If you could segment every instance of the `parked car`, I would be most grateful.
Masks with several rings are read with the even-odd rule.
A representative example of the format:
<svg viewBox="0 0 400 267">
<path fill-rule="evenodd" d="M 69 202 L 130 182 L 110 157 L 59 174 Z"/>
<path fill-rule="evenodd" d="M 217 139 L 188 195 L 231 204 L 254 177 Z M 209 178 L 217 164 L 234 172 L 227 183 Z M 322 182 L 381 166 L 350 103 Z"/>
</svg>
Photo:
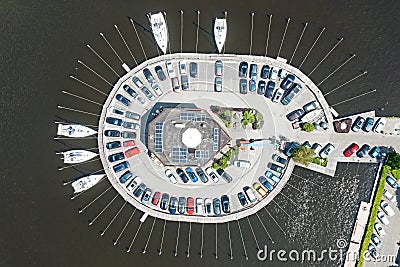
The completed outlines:
<svg viewBox="0 0 400 267">
<path fill-rule="evenodd" d="M 118 126 L 122 126 L 123 125 L 123 121 L 121 119 L 110 117 L 106 117 L 106 123 Z"/>
<path fill-rule="evenodd" d="M 140 129 L 140 125 L 138 123 L 124 122 L 123 122 L 122 126 L 125 128 L 134 130 L 138 130 Z"/>
<path fill-rule="evenodd" d="M 233 166 L 245 168 L 249 168 L 251 167 L 251 163 L 249 161 L 241 160 L 236 160 L 233 162 Z"/>
<path fill-rule="evenodd" d="M 126 106 L 129 106 L 131 103 L 131 101 L 125 97 L 120 94 L 117 94 L 116 97 L 116 99 Z"/>
<path fill-rule="evenodd" d="M 260 77 L 264 79 L 267 79 L 269 76 L 270 67 L 268 65 L 264 65 L 261 70 Z"/>
<path fill-rule="evenodd" d="M 172 88 L 174 92 L 180 92 L 180 86 L 178 77 L 173 77 L 172 79 L 171 77 Z"/>
<path fill-rule="evenodd" d="M 184 183 L 186 183 L 190 180 L 189 179 L 185 173 L 181 168 L 177 168 L 176 171 L 179 176 Z"/>
<path fill-rule="evenodd" d="M 136 98 L 138 94 L 137 94 L 135 90 L 133 89 L 128 85 L 124 85 L 123 88 L 132 98 Z"/>
<path fill-rule="evenodd" d="M 192 181 L 193 183 L 194 181 L 194 183 L 198 181 L 198 178 L 195 173 L 191 167 L 187 167 L 185 170 L 187 174 Z"/>
<path fill-rule="evenodd" d="M 141 201 L 143 204 L 147 204 L 149 201 L 151 196 L 152 190 L 149 188 L 147 188 L 144 192 L 142 196 Z"/>
<path fill-rule="evenodd" d="M 189 89 L 188 76 L 186 75 L 182 75 L 181 78 L 181 82 L 182 90 L 184 90 L 185 91 Z"/>
<path fill-rule="evenodd" d="M 214 214 L 216 215 L 220 215 L 221 213 L 221 203 L 219 199 L 218 198 L 214 198 L 213 201 Z"/>
<path fill-rule="evenodd" d="M 283 80 L 280 85 L 281 88 L 285 90 L 289 89 L 293 84 L 294 80 L 295 80 L 295 76 L 291 74 L 290 74 L 286 76 Z"/>
<path fill-rule="evenodd" d="M 246 206 L 248 203 L 246 199 L 244 194 L 242 193 L 244 192 L 239 192 L 238 194 L 237 192 L 237 196 L 239 200 L 239 202 L 240 202 L 242 206 Z"/>
<path fill-rule="evenodd" d="M 148 68 L 144 68 L 143 71 L 143 73 L 148 82 L 151 84 L 154 82 L 155 82 L 153 75 L 152 75 L 150 70 Z"/>
<path fill-rule="evenodd" d="M 381 236 L 382 237 L 386 235 L 386 234 L 385 230 L 384 230 L 382 225 L 379 223 L 375 223 L 374 227 L 379 236 Z"/>
<path fill-rule="evenodd" d="M 288 157 L 290 157 L 292 155 L 292 151 L 297 147 L 299 146 L 299 143 L 293 142 L 292 142 L 289 147 L 286 148 L 284 152 L 284 154 Z"/>
<path fill-rule="evenodd" d="M 362 127 L 365 121 L 365 119 L 364 118 L 359 116 L 360 117 L 357 117 L 353 124 L 351 128 L 353 132 L 358 132 Z"/>
<path fill-rule="evenodd" d="M 145 191 L 146 187 L 144 183 L 141 183 L 136 189 L 133 194 L 135 197 L 139 198 L 141 194 Z"/>
<path fill-rule="evenodd" d="M 155 93 L 159 96 L 160 96 L 164 93 L 163 92 L 160 88 L 157 83 L 153 82 L 151 86 Z"/>
<path fill-rule="evenodd" d="M 121 142 L 119 141 L 114 141 L 106 143 L 106 148 L 109 149 L 113 149 L 121 147 Z"/>
<path fill-rule="evenodd" d="M 161 193 L 157 191 L 158 192 L 155 192 L 152 199 L 152 203 L 153 205 L 157 206 L 159 202 L 161 197 Z"/>
<path fill-rule="evenodd" d="M 384 118 L 379 118 L 373 128 L 373 131 L 377 133 L 381 133 L 383 129 L 386 124 L 386 119 Z"/>
<path fill-rule="evenodd" d="M 264 95 L 266 92 L 266 82 L 262 80 L 260 80 L 258 84 L 258 88 L 257 93 L 261 95 Z"/>
<path fill-rule="evenodd" d="M 304 115 L 304 111 L 301 109 L 296 109 L 298 110 L 293 111 L 287 115 L 287 119 L 290 121 L 298 120 L 300 118 Z"/>
<path fill-rule="evenodd" d="M 185 206 L 186 208 L 186 198 L 184 197 L 179 197 L 178 202 L 178 211 L 180 214 L 184 214 L 186 209 Z"/>
<path fill-rule="evenodd" d="M 270 73 L 270 80 L 274 81 L 275 82 L 277 80 L 278 76 L 278 72 L 277 68 L 271 68 Z"/>
<path fill-rule="evenodd" d="M 362 128 L 365 132 L 370 132 L 374 124 L 374 122 L 375 122 L 373 118 L 369 117 L 367 117 L 364 124 Z"/>
<path fill-rule="evenodd" d="M 219 176 L 220 174 L 220 177 L 224 179 L 227 183 L 230 183 L 233 179 L 229 174 L 222 169 L 218 169 L 217 172 Z"/>
<path fill-rule="evenodd" d="M 215 174 L 215 170 L 214 170 L 210 167 L 209 167 L 205 169 L 206 174 L 211 178 L 211 181 L 212 179 L 214 183 L 217 183 L 219 180 L 218 176 Z"/>
<path fill-rule="evenodd" d="M 256 90 L 256 84 L 255 80 L 251 79 L 250 81 L 249 79 L 249 91 L 251 92 L 255 92 Z"/>
<path fill-rule="evenodd" d="M 133 83 L 139 88 L 142 88 L 144 85 L 140 79 L 138 77 L 134 76 L 132 79 Z"/>
<path fill-rule="evenodd" d="M 272 159 L 279 163 L 283 165 L 286 165 L 287 164 L 287 160 L 282 157 L 278 156 L 280 155 L 274 154 L 272 155 Z"/>
<path fill-rule="evenodd" d="M 186 61 L 182 61 L 184 60 L 180 61 L 179 62 L 179 70 L 181 75 L 185 75 L 187 74 L 186 67 Z"/>
<path fill-rule="evenodd" d="M 390 217 L 394 216 L 395 214 L 394 210 L 392 209 L 386 201 L 382 200 L 380 206 L 385 213 Z"/>
<path fill-rule="evenodd" d="M 308 142 L 310 141 L 305 141 L 303 144 L 304 147 L 309 148 L 311 149 L 312 147 L 310 143 Z"/>
<path fill-rule="evenodd" d="M 201 168 L 197 168 L 195 169 L 196 173 L 200 179 L 203 183 L 207 183 L 208 182 L 208 178 L 207 177 Z"/>
<path fill-rule="evenodd" d="M 128 192 L 134 192 L 135 189 L 137 185 L 141 182 L 141 178 L 137 176 L 135 176 L 127 185 L 126 187 Z"/>
<path fill-rule="evenodd" d="M 161 66 L 156 66 L 155 69 L 157 75 L 159 79 L 160 80 L 162 81 L 166 80 L 166 77 L 164 72 Z"/>
<path fill-rule="evenodd" d="M 105 136 L 110 137 L 118 137 L 120 136 L 120 132 L 116 130 L 105 130 L 104 133 Z"/>
<path fill-rule="evenodd" d="M 397 189 L 398 189 L 399 186 L 395 179 L 391 176 L 387 176 L 386 179 L 386 181 L 392 188 Z"/>
<path fill-rule="evenodd" d="M 325 158 L 327 158 L 335 149 L 335 147 L 330 143 L 329 143 L 323 148 L 325 149 L 322 149 L 320 153 L 320 157 L 324 159 Z"/>
<path fill-rule="evenodd" d="M 165 174 L 171 183 L 176 184 L 177 182 L 177 181 L 176 177 L 175 177 L 170 169 L 166 169 L 168 170 L 165 170 Z"/>
<path fill-rule="evenodd" d="M 169 207 L 169 211 L 171 214 L 175 214 L 177 210 L 178 202 L 177 198 L 175 197 L 171 197 L 170 200 Z"/>
<path fill-rule="evenodd" d="M 242 61 L 239 65 L 239 77 L 242 77 L 243 78 L 247 76 L 248 64 L 248 63 L 243 61 L 243 63 Z"/>
<path fill-rule="evenodd" d="M 284 69 L 280 69 L 278 72 L 278 76 L 280 79 L 284 79 L 287 75 L 287 71 Z"/>
<path fill-rule="evenodd" d="M 221 196 L 222 209 L 224 213 L 230 213 L 230 208 L 229 197 L 226 195 L 222 195 L 224 196 Z"/>
<path fill-rule="evenodd" d="M 162 196 L 161 200 L 160 207 L 162 210 L 166 210 L 167 209 L 167 205 L 169 201 L 169 194 L 165 193 L 163 193 Z"/>
<path fill-rule="evenodd" d="M 211 199 L 207 198 L 204 201 L 204 208 L 205 212 L 207 215 L 211 215 L 212 213 L 212 203 Z"/>
<path fill-rule="evenodd" d="M 171 61 L 166 61 L 166 65 L 168 76 L 172 79 L 177 77 L 177 76 L 174 69 L 173 64 Z"/>
<path fill-rule="evenodd" d="M 371 149 L 369 153 L 370 157 L 375 158 L 379 157 L 380 153 L 381 153 L 381 151 L 380 147 L 376 146 L 375 147 Z"/>
<path fill-rule="evenodd" d="M 130 167 L 129 163 L 125 161 L 120 163 L 119 163 L 113 166 L 113 169 L 115 173 L 117 173 L 121 171 Z"/>
<path fill-rule="evenodd" d="M 123 184 L 127 182 L 132 176 L 132 173 L 130 171 L 126 171 L 119 179 L 120 183 Z"/>
<path fill-rule="evenodd" d="M 269 181 L 268 180 L 266 177 L 261 176 L 260 178 L 259 176 L 259 180 L 262 185 L 269 191 L 272 191 L 274 187 L 273 188 L 273 183 L 272 183 Z"/>
<path fill-rule="evenodd" d="M 276 103 L 280 101 L 281 101 L 282 98 L 285 92 L 286 91 L 280 88 L 277 90 L 276 91 L 273 97 L 272 102 Z"/>
<path fill-rule="evenodd" d="M 198 214 L 202 214 L 204 213 L 203 208 L 203 199 L 201 198 L 196 198 L 196 213 Z"/>
<path fill-rule="evenodd" d="M 377 217 L 381 222 L 384 225 L 388 225 L 390 223 L 386 216 L 385 216 L 384 212 L 380 211 L 378 211 L 377 216 Z"/>
<path fill-rule="evenodd" d="M 190 71 L 190 75 L 191 77 L 196 78 L 198 74 L 198 64 L 195 62 L 190 62 L 189 67 Z"/>
<path fill-rule="evenodd" d="M 192 197 L 188 197 L 187 200 L 187 212 L 190 216 L 191 215 L 194 213 L 194 198 Z"/>
<path fill-rule="evenodd" d="M 272 81 L 268 81 L 265 94 L 263 95 L 267 98 L 272 98 L 275 88 L 275 82 Z"/>
<path fill-rule="evenodd" d="M 125 117 L 129 119 L 136 120 L 138 121 L 140 119 L 140 115 L 137 113 L 132 112 L 128 111 L 126 111 L 125 116 Z"/>
<path fill-rule="evenodd" d="M 314 143 L 311 148 L 312 149 L 313 149 L 315 154 L 318 155 L 322 149 L 322 146 L 318 143 Z"/>
<path fill-rule="evenodd" d="M 156 98 L 155 97 L 148 88 L 144 86 L 141 90 L 142 90 L 143 94 L 151 101 L 152 101 Z"/>
<path fill-rule="evenodd" d="M 136 133 L 134 132 L 123 131 L 121 135 L 123 138 L 130 139 L 135 139 L 136 137 Z"/>
<path fill-rule="evenodd" d="M 262 197 L 266 196 L 268 193 L 261 187 L 260 183 L 257 183 L 257 182 L 253 184 L 253 187 L 256 192 Z"/>
<path fill-rule="evenodd" d="M 298 95 L 302 88 L 301 85 L 295 83 L 291 88 L 288 94 L 283 98 L 282 97 L 281 103 L 284 105 L 288 105 L 293 99 L 296 95 Z"/>
<path fill-rule="evenodd" d="M 214 91 L 217 92 L 221 92 L 222 90 L 222 77 L 215 77 L 214 86 Z"/>
<path fill-rule="evenodd" d="M 125 152 L 125 156 L 126 158 L 130 158 L 140 153 L 140 149 L 138 147 L 134 147 L 134 148 L 129 149 L 126 151 Z"/>
<path fill-rule="evenodd" d="M 271 164 L 270 165 L 270 169 L 279 173 L 283 173 L 284 169 L 284 168 L 280 166 L 273 163 Z"/>
<path fill-rule="evenodd" d="M 215 63 L 215 75 L 218 76 L 222 76 L 223 72 L 223 65 L 222 61 L 218 60 Z"/>
<path fill-rule="evenodd" d="M 345 157 L 349 157 L 355 153 L 359 148 L 359 146 L 355 143 L 354 143 L 350 145 L 343 153 Z"/>
<path fill-rule="evenodd" d="M 112 113 L 123 116 L 124 115 L 124 111 L 121 110 L 116 108 L 113 108 L 111 109 Z"/>
<path fill-rule="evenodd" d="M 371 237 L 371 240 L 374 245 L 378 248 L 380 248 L 382 244 L 382 243 L 378 236 L 374 233 L 373 233 Z"/>
<path fill-rule="evenodd" d="M 279 183 L 281 179 L 273 173 L 271 171 L 267 170 L 265 173 L 265 176 L 271 180 L 273 184 L 275 184 Z"/>
<path fill-rule="evenodd" d="M 319 107 L 319 103 L 317 101 L 313 101 L 305 105 L 304 106 L 303 108 L 306 113 L 310 112 L 318 108 Z"/>
<path fill-rule="evenodd" d="M 356 154 L 358 158 L 359 157 L 362 158 L 363 157 L 367 154 L 370 149 L 370 146 L 368 144 L 364 144 L 357 152 Z"/>
<path fill-rule="evenodd" d="M 251 188 L 249 186 L 245 186 L 244 188 L 243 186 L 243 190 L 247 197 L 250 202 L 250 203 L 254 203 L 257 199 Z"/>
<path fill-rule="evenodd" d="M 239 83 L 240 93 L 243 94 L 247 94 L 247 80 L 245 79 L 240 79 Z"/>
<path fill-rule="evenodd" d="M 391 202 L 396 202 L 396 197 L 390 193 L 390 192 L 385 189 L 384 190 L 384 194 L 383 194 L 387 200 L 389 200 Z"/>
<path fill-rule="evenodd" d="M 123 142 L 123 147 L 131 147 L 135 146 L 135 141 L 133 140 L 128 140 Z"/>
<path fill-rule="evenodd" d="M 375 259 L 377 259 L 380 255 L 377 251 L 375 247 L 371 244 L 369 244 L 368 249 L 369 254 Z"/>
<path fill-rule="evenodd" d="M 256 64 L 251 64 L 250 66 L 249 77 L 250 79 L 255 80 L 257 76 L 257 69 L 258 69 Z"/>
<path fill-rule="evenodd" d="M 117 153 L 116 153 L 108 156 L 108 161 L 111 162 L 115 162 L 121 160 L 123 160 L 125 158 L 123 153 L 121 152 Z"/>
</svg>

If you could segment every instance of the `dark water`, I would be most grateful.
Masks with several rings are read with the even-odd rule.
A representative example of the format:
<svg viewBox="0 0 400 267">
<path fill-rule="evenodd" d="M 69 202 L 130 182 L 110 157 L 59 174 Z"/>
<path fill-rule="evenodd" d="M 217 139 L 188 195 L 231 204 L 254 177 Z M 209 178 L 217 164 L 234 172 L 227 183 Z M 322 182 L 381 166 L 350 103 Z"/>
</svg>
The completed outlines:
<svg viewBox="0 0 400 267">
<path fill-rule="evenodd" d="M 344 36 L 344 41 L 310 77 L 318 83 L 353 53 L 358 55 L 320 87 L 325 93 L 367 69 L 368 74 L 328 96 L 328 102 L 334 104 L 376 88 L 376 93 L 335 107 L 341 115 L 375 109 L 379 115 L 400 115 L 398 105 L 399 71 L 399 15 L 400 1 L 201 1 L 62 1 L 2 1 L 0 5 L 1 25 L 1 72 L 2 86 L 0 93 L 2 118 L 0 124 L 1 151 L 0 186 L 0 266 L 45 266 L 178 265 L 198 266 L 264 264 L 256 260 L 256 245 L 247 219 L 240 221 L 249 261 L 245 260 L 237 222 L 230 223 L 234 261 L 229 260 L 229 244 L 226 224 L 218 226 L 218 260 L 215 259 L 215 225 L 204 225 L 204 257 L 200 260 L 201 225 L 192 224 L 190 258 L 186 257 L 189 224 L 181 224 L 178 256 L 174 257 L 177 223 L 167 223 L 162 256 L 158 256 L 163 222 L 157 220 L 146 254 L 141 254 L 153 221 L 150 217 L 143 225 L 129 255 L 125 251 L 139 225 L 140 212 L 136 212 L 116 248 L 111 241 L 116 238 L 132 212 L 132 207 L 125 207 L 103 237 L 98 236 L 123 203 L 118 197 L 91 227 L 87 220 L 93 219 L 114 196 L 115 192 L 111 189 L 81 215 L 76 211 L 110 186 L 105 182 L 74 200 L 69 200 L 70 188 L 61 186 L 63 181 L 100 169 L 99 163 L 85 164 L 78 168 L 58 172 L 61 161 L 53 154 L 57 151 L 73 147 L 96 147 L 96 141 L 53 142 L 52 138 L 57 130 L 53 120 L 63 119 L 91 124 L 97 124 L 97 117 L 58 110 L 57 105 L 83 109 L 98 114 L 101 108 L 62 94 L 60 90 L 67 90 L 101 103 L 105 100 L 102 95 L 68 78 L 70 73 L 107 93 L 111 88 L 76 62 L 78 58 L 113 83 L 117 78 L 85 45 L 89 42 L 120 74 L 124 73 L 118 59 L 97 33 L 103 32 L 122 58 L 132 67 L 134 63 L 112 25 L 117 24 L 138 61 L 145 59 L 127 17 L 132 17 L 138 23 L 148 27 L 145 12 L 167 10 L 172 52 L 180 51 L 179 33 L 180 18 L 178 10 L 184 10 L 184 30 L 183 51 L 194 52 L 197 15 L 194 10 L 201 10 L 198 52 L 214 52 L 211 35 L 212 18 L 228 11 L 229 30 L 225 52 L 247 54 L 249 50 L 250 12 L 256 12 L 252 54 L 264 55 L 267 26 L 267 14 L 273 14 L 268 55 L 273 57 L 277 55 L 287 16 L 292 18 L 280 55 L 290 59 L 304 22 L 310 22 L 293 61 L 294 66 L 299 66 L 322 26 L 327 28 L 301 69 L 308 74 L 336 42 L 336 38 Z M 296 168 L 290 183 L 276 199 L 259 214 L 270 234 L 273 244 L 255 216 L 249 217 L 260 246 L 266 244 L 273 249 L 321 249 L 336 245 L 337 238 L 344 238 L 348 241 L 359 201 L 368 198 L 375 166 L 351 164 L 341 164 L 334 179 Z M 157 52 L 148 33 L 137 27 L 148 57 L 156 56 Z M 335 262 L 310 263 L 305 262 L 302 266 L 330 266 L 339 264 Z M 274 266 L 298 266 L 299 263 L 274 263 Z"/>
</svg>

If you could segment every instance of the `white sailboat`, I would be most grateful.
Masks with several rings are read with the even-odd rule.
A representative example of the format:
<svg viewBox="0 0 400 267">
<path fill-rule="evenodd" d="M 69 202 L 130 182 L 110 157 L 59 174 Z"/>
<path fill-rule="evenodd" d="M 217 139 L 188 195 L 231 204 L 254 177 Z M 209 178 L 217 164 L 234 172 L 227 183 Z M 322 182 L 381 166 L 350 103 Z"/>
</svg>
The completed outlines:
<svg viewBox="0 0 400 267">
<path fill-rule="evenodd" d="M 227 23 L 225 17 L 224 19 L 216 18 L 214 24 L 214 37 L 216 45 L 218 49 L 218 50 L 220 54 L 225 43 L 227 32 Z"/>
<path fill-rule="evenodd" d="M 105 175 L 106 174 L 98 174 L 96 175 L 91 175 L 83 177 L 75 181 L 71 184 L 74 190 L 74 193 L 79 193 L 88 189 L 92 187 L 100 181 Z"/>
<path fill-rule="evenodd" d="M 168 31 L 166 22 L 164 17 L 162 13 L 158 12 L 159 13 L 152 14 L 150 13 L 147 15 L 150 22 L 150 23 L 154 37 L 159 47 L 163 52 L 165 54 L 166 54 L 168 42 Z"/>
<path fill-rule="evenodd" d="M 62 124 L 58 124 L 58 126 L 57 135 L 70 137 L 77 138 L 81 137 L 85 137 L 93 135 L 97 133 L 96 131 L 88 127 L 80 125 L 72 124 L 68 124 L 66 125 Z"/>
<path fill-rule="evenodd" d="M 71 150 L 60 153 L 65 157 L 63 157 L 64 163 L 70 164 L 77 163 L 81 163 L 89 160 L 97 156 L 97 154 L 93 152 L 84 150 Z"/>
</svg>

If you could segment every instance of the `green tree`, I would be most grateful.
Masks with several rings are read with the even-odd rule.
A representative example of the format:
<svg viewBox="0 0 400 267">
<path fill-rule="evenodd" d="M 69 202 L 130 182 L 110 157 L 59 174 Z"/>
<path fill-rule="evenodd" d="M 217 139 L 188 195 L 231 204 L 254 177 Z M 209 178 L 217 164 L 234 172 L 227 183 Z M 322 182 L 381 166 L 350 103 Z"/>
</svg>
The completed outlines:
<svg viewBox="0 0 400 267">
<path fill-rule="evenodd" d="M 400 155 L 398 153 L 394 152 L 389 152 L 387 156 L 387 165 L 388 165 L 393 169 L 399 169 L 400 167 Z"/>
<path fill-rule="evenodd" d="M 311 131 L 315 130 L 315 126 L 311 123 L 307 122 L 302 125 L 302 130 L 308 132 L 313 132 Z"/>
<path fill-rule="evenodd" d="M 310 148 L 301 145 L 294 149 L 292 153 L 292 157 L 294 161 L 302 164 L 306 166 L 308 166 L 313 160 L 315 156 L 315 151 Z"/>
</svg>

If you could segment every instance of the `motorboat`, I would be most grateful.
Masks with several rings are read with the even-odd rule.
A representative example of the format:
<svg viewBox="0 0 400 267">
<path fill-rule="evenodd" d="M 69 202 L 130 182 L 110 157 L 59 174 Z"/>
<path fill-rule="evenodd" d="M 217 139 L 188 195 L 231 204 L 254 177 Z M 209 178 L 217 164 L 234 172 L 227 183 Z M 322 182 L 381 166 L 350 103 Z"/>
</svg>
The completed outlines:
<svg viewBox="0 0 400 267">
<path fill-rule="evenodd" d="M 97 156 L 99 154 L 90 151 L 82 150 L 70 150 L 61 153 L 63 156 L 64 163 L 71 164 L 77 163 L 81 163 L 89 160 Z"/>
<path fill-rule="evenodd" d="M 93 175 L 89 175 L 78 179 L 71 184 L 74 190 L 74 194 L 79 193 L 88 189 L 92 187 L 100 181 L 105 175 L 106 174 L 97 174 Z"/>
<path fill-rule="evenodd" d="M 322 115 L 323 113 L 322 109 L 318 109 L 311 111 L 302 116 L 301 121 L 304 122 L 312 122 L 319 119 Z"/>
<path fill-rule="evenodd" d="M 58 126 L 57 135 L 75 138 L 83 137 L 87 137 L 93 135 L 97 133 L 97 131 L 85 126 L 73 124 L 58 124 Z"/>
<path fill-rule="evenodd" d="M 159 13 L 152 14 L 150 13 L 147 15 L 150 22 L 151 28 L 155 39 L 159 47 L 163 52 L 165 54 L 166 54 L 168 42 L 168 31 L 166 22 L 164 16 L 161 12 L 157 12 Z"/>
<path fill-rule="evenodd" d="M 225 18 L 221 19 L 220 18 L 216 18 L 214 24 L 214 37 L 216 45 L 218 49 L 218 50 L 220 54 L 225 43 L 227 32 L 227 23 Z"/>
</svg>

